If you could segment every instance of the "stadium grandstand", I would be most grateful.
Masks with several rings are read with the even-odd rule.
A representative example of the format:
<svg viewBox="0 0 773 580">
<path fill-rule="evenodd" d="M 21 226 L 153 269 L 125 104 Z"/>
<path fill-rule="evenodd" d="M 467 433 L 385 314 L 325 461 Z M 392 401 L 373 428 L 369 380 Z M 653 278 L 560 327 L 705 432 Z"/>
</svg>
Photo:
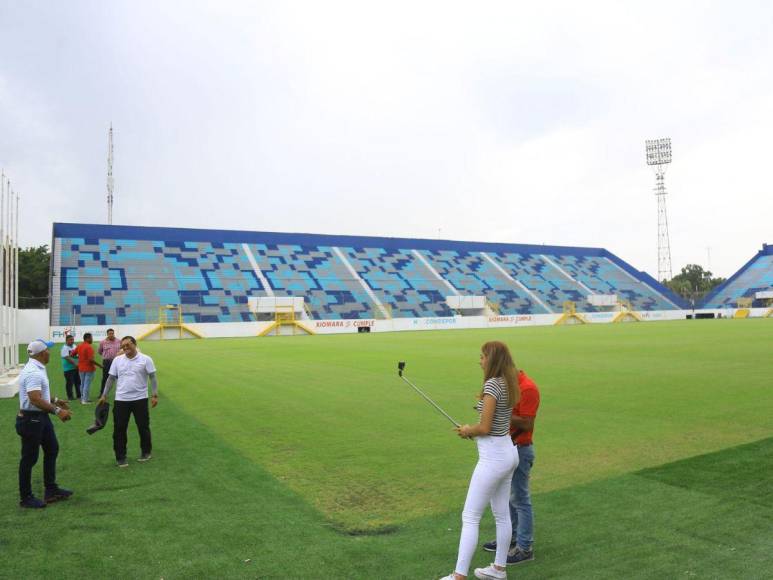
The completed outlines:
<svg viewBox="0 0 773 580">
<path fill-rule="evenodd" d="M 138 324 L 156 322 L 158 308 L 179 305 L 186 323 L 254 322 L 256 313 L 248 306 L 251 298 L 302 297 L 305 319 L 314 320 L 444 317 L 458 314 L 461 307 L 454 297 L 480 297 L 489 313 L 527 315 L 560 313 L 566 302 L 573 302 L 579 312 L 596 312 L 601 308 L 592 296 L 614 296 L 639 312 L 683 309 L 683 302 L 649 275 L 638 270 L 605 249 L 593 248 L 368 237 L 55 223 L 52 231 L 51 326 L 82 325 Z"/>
<path fill-rule="evenodd" d="M 773 246 L 769 244 L 763 244 L 762 249 L 730 278 L 707 295 L 699 307 L 703 309 L 715 309 L 732 308 L 743 306 L 754 308 L 765 308 L 773 305 Z"/>
</svg>

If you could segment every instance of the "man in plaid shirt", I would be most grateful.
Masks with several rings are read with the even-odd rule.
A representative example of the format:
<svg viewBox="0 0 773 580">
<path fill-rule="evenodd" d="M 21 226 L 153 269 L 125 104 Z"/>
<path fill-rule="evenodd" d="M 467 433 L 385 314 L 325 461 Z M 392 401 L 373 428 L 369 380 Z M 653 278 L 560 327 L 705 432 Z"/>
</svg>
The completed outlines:
<svg viewBox="0 0 773 580">
<path fill-rule="evenodd" d="M 103 362 L 103 369 L 101 381 L 101 386 L 99 395 L 101 396 L 104 390 L 111 364 L 116 356 L 121 353 L 120 341 L 115 336 L 114 329 L 107 329 L 107 338 L 99 343 L 98 354 L 102 356 Z"/>
</svg>

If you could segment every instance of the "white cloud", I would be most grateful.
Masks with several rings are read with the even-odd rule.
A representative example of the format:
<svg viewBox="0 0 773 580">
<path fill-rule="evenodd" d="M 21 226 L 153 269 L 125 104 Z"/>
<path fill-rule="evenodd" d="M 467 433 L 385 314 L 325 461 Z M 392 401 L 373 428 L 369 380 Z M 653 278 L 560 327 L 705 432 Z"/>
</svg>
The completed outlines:
<svg viewBox="0 0 773 580">
<path fill-rule="evenodd" d="M 767 138 L 773 128 L 770 39 L 765 28 L 773 10 L 763 3 L 646 2 L 526 3 L 399 2 L 382 5 L 358 2 L 147 2 L 77 3 L 48 7 L 0 1 L 0 12 L 9 32 L 0 38 L 0 161 L 36 209 L 25 215 L 21 239 L 28 244 L 49 242 L 51 221 L 104 221 L 106 130 L 111 120 L 116 128 L 116 222 L 133 224 L 447 238 L 606 247 L 639 268 L 656 274 L 656 211 L 652 175 L 644 164 L 643 139 L 672 136 L 675 160 L 667 176 L 674 271 L 687 262 L 705 263 L 708 246 L 714 273 L 729 276 L 766 242 L 772 242 L 770 177 L 766 169 Z"/>
</svg>

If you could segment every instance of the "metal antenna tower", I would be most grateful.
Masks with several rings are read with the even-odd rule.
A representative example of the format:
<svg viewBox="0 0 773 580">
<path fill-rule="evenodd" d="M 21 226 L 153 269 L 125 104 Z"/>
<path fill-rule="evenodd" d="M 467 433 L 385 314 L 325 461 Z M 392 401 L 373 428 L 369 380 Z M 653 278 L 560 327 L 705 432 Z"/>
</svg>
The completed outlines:
<svg viewBox="0 0 773 580">
<path fill-rule="evenodd" d="M 672 157 L 670 137 L 653 140 L 645 140 L 647 164 L 654 167 L 656 178 L 656 184 L 654 190 L 658 203 L 658 281 L 672 279 L 672 268 L 666 204 L 666 190 L 664 178 L 667 165 L 671 163 Z"/>
<path fill-rule="evenodd" d="M 107 176 L 107 195 L 108 217 L 108 225 L 112 225 L 113 195 L 114 190 L 113 167 L 113 129 L 111 123 L 109 131 L 108 169 Z"/>
</svg>

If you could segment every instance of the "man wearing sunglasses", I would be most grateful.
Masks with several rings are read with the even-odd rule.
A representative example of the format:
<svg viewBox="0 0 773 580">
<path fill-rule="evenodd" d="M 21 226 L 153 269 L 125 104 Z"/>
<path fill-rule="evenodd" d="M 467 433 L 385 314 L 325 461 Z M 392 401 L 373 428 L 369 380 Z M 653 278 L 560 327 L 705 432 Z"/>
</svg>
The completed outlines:
<svg viewBox="0 0 773 580">
<path fill-rule="evenodd" d="M 148 383 L 151 388 L 150 407 L 155 408 L 158 403 L 158 387 L 154 363 L 152 358 L 138 351 L 135 337 L 125 336 L 121 341 L 122 355 L 116 356 L 111 366 L 105 388 L 99 400 L 99 404 L 105 404 L 114 384 L 116 391 L 113 409 L 113 436 L 116 465 L 123 468 L 128 467 L 127 452 L 127 432 L 130 416 L 133 415 L 139 433 L 141 452 L 138 462 L 150 461 L 152 447 L 148 401 Z"/>
<path fill-rule="evenodd" d="M 20 409 L 16 419 L 16 430 L 21 439 L 21 456 L 19 471 L 20 506 L 24 508 L 45 508 L 47 504 L 67 499 L 72 495 L 71 491 L 59 487 L 56 481 L 56 464 L 59 448 L 53 425 L 49 417 L 50 414 L 56 415 L 64 423 L 72 417 L 67 402 L 54 398 L 52 403 L 46 368 L 50 358 L 49 349 L 55 344 L 39 339 L 30 342 L 27 348 L 29 359 L 20 374 L 19 387 L 19 397 Z M 31 476 L 32 469 L 37 462 L 42 447 L 44 456 L 43 465 L 45 493 L 43 502 L 32 494 Z"/>
</svg>

